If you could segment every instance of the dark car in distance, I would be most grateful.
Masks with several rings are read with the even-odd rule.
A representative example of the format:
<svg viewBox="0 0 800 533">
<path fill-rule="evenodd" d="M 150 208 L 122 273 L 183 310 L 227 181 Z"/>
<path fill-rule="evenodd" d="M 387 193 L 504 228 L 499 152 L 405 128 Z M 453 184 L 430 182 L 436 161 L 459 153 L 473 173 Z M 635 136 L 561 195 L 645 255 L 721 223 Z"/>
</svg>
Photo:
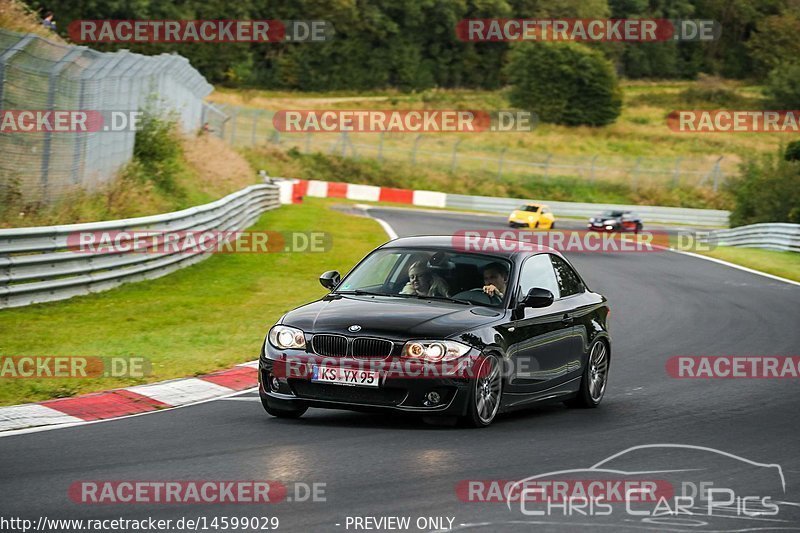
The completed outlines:
<svg viewBox="0 0 800 533">
<path fill-rule="evenodd" d="M 596 407 L 604 397 L 610 364 L 611 347 L 607 324 L 609 313 L 606 297 L 591 291 L 570 263 L 558 252 L 546 247 L 532 248 L 525 243 L 484 238 L 463 247 L 451 236 L 421 236 L 395 239 L 373 250 L 342 279 L 336 271 L 325 272 L 319 280 L 330 292 L 320 299 L 287 312 L 267 333 L 259 359 L 259 392 L 265 410 L 273 416 L 291 418 L 301 417 L 309 407 L 360 410 L 386 410 L 456 418 L 473 427 L 489 426 L 498 413 L 527 407 L 539 402 L 563 402 L 575 407 Z"/>
<path fill-rule="evenodd" d="M 639 233 L 643 227 L 642 219 L 636 214 L 630 211 L 616 210 L 607 210 L 596 216 L 590 218 L 587 226 L 589 230 L 596 231 L 629 232 Z"/>
</svg>

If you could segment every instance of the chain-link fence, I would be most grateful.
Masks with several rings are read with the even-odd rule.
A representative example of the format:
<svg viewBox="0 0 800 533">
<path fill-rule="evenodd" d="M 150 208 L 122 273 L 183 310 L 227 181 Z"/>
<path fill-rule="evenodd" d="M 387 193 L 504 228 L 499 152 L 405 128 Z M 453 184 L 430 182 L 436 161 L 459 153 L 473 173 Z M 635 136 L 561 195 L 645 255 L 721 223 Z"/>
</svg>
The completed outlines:
<svg viewBox="0 0 800 533">
<path fill-rule="evenodd" d="M 626 183 L 633 189 L 649 186 L 671 188 L 682 187 L 707 187 L 717 191 L 727 176 L 735 173 L 738 161 L 713 155 L 702 157 L 638 157 L 604 154 L 573 154 L 539 153 L 512 147 L 512 142 L 499 146 L 489 146 L 477 137 L 473 138 L 466 134 L 458 135 L 391 133 L 286 133 L 275 130 L 272 120 L 275 112 L 235 106 L 220 106 L 229 117 L 214 132 L 235 146 L 247 146 L 269 143 L 287 149 L 293 148 L 305 153 L 320 152 L 350 157 L 402 162 L 455 173 L 459 171 L 478 172 L 487 177 L 521 179 L 532 176 L 578 178 L 589 182 Z"/>
<path fill-rule="evenodd" d="M 140 110 L 150 101 L 157 111 L 174 110 L 178 115 L 179 122 L 187 132 L 202 126 L 207 110 L 202 99 L 214 89 L 181 55 L 145 56 L 128 52 L 102 53 L 85 47 L 60 44 L 32 34 L 20 34 L 0 29 L 0 111 L 54 111 L 127 112 Z M 0 131 L 0 198 L 7 198 L 9 194 L 18 194 L 27 202 L 49 203 L 76 189 L 93 190 L 113 178 L 118 169 L 132 158 L 135 133 L 130 127 L 124 131 L 86 131 L 80 132 L 18 131 L 3 127 Z"/>
</svg>

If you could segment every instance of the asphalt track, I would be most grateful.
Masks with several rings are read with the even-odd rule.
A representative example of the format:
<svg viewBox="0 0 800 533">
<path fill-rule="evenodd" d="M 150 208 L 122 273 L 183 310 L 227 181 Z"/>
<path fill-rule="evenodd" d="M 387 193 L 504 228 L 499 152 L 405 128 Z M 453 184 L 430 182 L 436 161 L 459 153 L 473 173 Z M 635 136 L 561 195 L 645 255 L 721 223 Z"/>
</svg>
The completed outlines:
<svg viewBox="0 0 800 533">
<path fill-rule="evenodd" d="M 171 518 L 207 516 L 278 516 L 281 531 L 346 531 L 347 517 L 409 516 L 413 532 L 418 517 L 451 517 L 457 529 L 483 531 L 662 530 L 800 530 L 800 523 L 791 512 L 768 519 L 744 516 L 729 520 L 705 519 L 706 527 L 690 526 L 684 521 L 649 521 L 621 514 L 608 517 L 576 516 L 529 517 L 502 503 L 467 503 L 455 496 L 458 481 L 478 479 L 515 480 L 546 472 L 587 467 L 632 446 L 667 443 L 713 448 L 758 463 L 779 464 L 785 477 L 785 501 L 800 502 L 800 392 L 797 379 L 750 379 L 702 380 L 673 379 L 664 369 L 667 358 L 677 355 L 798 355 L 800 351 L 800 287 L 684 255 L 666 252 L 643 254 L 568 254 L 592 289 L 608 296 L 612 309 L 613 353 L 609 386 L 602 407 L 594 410 L 571 410 L 556 404 L 500 417 L 486 430 L 428 426 L 412 418 L 313 409 L 296 422 L 267 417 L 252 391 L 234 398 L 119 420 L 0 438 L 0 516 L 32 518 Z M 284 502 L 271 505 L 90 505 L 73 503 L 66 491 L 75 480 L 278 480 L 282 482 L 325 483 L 325 502 Z M 383 219 L 400 235 L 447 234 L 464 229 L 505 228 L 501 218 L 374 209 L 370 215 Z M 764 489 L 762 478 L 741 462 L 709 452 L 702 466 L 742 483 L 753 495 Z M 681 466 L 681 449 L 659 451 L 657 460 Z M 255 358 L 260 339 L 252 340 Z"/>
</svg>

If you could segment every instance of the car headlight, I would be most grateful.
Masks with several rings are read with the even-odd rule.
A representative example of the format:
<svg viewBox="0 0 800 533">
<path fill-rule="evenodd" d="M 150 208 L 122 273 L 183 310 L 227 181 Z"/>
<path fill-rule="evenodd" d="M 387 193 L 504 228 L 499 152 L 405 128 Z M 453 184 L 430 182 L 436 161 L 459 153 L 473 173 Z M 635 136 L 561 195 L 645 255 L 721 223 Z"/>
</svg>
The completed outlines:
<svg viewBox="0 0 800 533">
<path fill-rule="evenodd" d="M 270 344 L 281 349 L 303 349 L 306 345 L 304 332 L 299 329 L 282 325 L 275 325 L 270 331 L 268 336 Z"/>
<path fill-rule="evenodd" d="M 403 348 L 401 356 L 407 358 L 434 362 L 454 360 L 466 354 L 471 349 L 467 345 L 454 341 L 432 340 L 416 340 L 407 342 Z"/>
</svg>

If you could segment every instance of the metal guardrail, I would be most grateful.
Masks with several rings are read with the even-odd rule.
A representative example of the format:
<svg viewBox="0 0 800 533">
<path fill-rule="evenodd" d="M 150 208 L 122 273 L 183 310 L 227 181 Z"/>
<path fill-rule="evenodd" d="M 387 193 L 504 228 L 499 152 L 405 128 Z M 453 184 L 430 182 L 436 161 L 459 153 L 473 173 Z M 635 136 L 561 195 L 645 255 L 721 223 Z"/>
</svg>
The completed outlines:
<svg viewBox="0 0 800 533">
<path fill-rule="evenodd" d="M 0 309 L 65 299 L 111 289 L 125 283 L 160 277 L 208 258 L 212 252 L 179 250 L 171 251 L 149 251 L 145 247 L 134 253 L 91 253 L 68 250 L 68 236 L 83 232 L 147 230 L 160 231 L 233 231 L 245 229 L 257 220 L 263 212 L 279 207 L 279 188 L 274 185 L 253 185 L 211 203 L 175 212 L 138 218 L 81 224 L 0 230 Z"/>
<path fill-rule="evenodd" d="M 719 210 L 685 208 L 654 206 L 628 205 L 542 201 L 549 206 L 556 215 L 566 216 L 587 217 L 594 216 L 605 210 L 630 210 L 640 215 L 645 223 L 649 222 L 672 223 L 706 226 L 720 226 L 725 227 L 729 225 L 729 211 Z M 462 209 L 480 210 L 507 214 L 523 204 L 535 200 L 516 198 L 506 198 L 447 194 L 446 207 Z"/>
<path fill-rule="evenodd" d="M 729 229 L 714 231 L 708 236 L 708 243 L 725 246 L 738 246 L 769 249 L 774 250 L 800 252 L 800 224 L 776 223 L 761 223 Z"/>
</svg>

